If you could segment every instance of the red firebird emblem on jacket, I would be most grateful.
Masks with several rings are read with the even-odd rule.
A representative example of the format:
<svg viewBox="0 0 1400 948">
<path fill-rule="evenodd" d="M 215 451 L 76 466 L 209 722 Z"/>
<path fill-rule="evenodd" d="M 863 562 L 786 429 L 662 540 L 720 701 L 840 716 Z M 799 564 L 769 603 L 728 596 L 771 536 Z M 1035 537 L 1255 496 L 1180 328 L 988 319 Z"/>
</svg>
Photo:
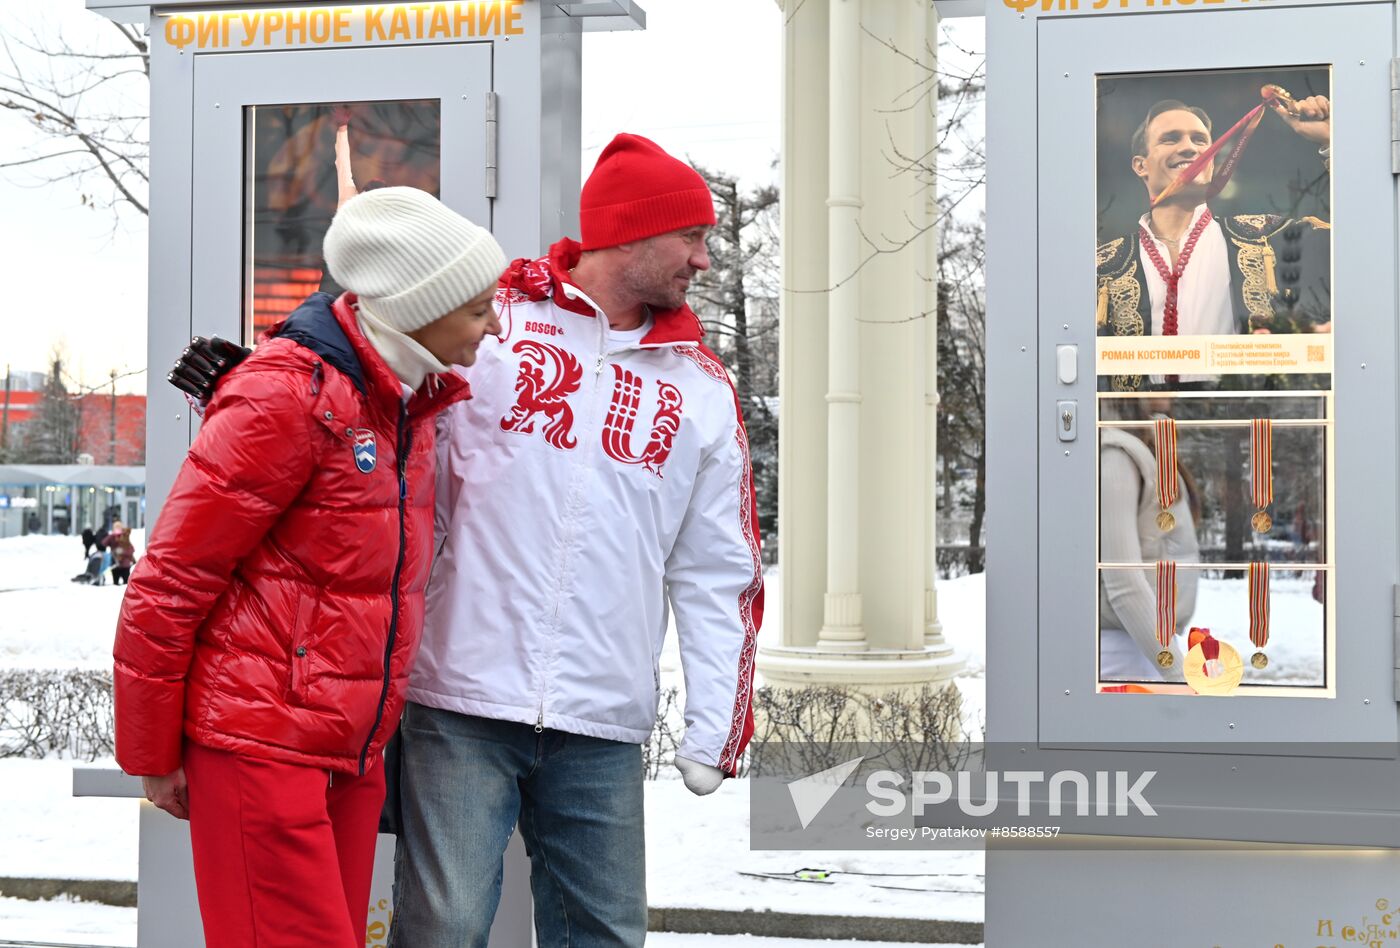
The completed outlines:
<svg viewBox="0 0 1400 948">
<path fill-rule="evenodd" d="M 682 397 L 680 391 L 670 383 L 658 380 L 658 408 L 653 420 L 650 438 L 639 455 L 632 453 L 631 437 L 640 401 L 642 383 L 639 377 L 617 365 L 613 365 L 615 382 L 612 399 L 602 432 L 603 447 L 608 456 L 624 464 L 640 464 L 648 471 L 660 477 L 662 467 L 669 456 L 680 424 Z"/>
<path fill-rule="evenodd" d="M 528 339 L 517 342 L 512 351 L 523 356 L 515 385 L 516 404 L 500 422 L 501 430 L 523 434 L 533 433 L 537 414 L 549 419 L 542 429 L 546 442 L 557 449 L 568 450 L 577 446 L 577 439 L 570 436 L 574 418 L 566 398 L 578 390 L 583 368 L 572 354 L 555 346 Z"/>
<path fill-rule="evenodd" d="M 542 431 L 547 443 L 560 450 L 571 450 L 577 446 L 577 439 L 571 435 L 575 417 L 566 399 L 579 390 L 582 368 L 576 357 L 559 347 L 531 339 L 516 342 L 511 351 L 522 355 L 515 386 L 516 404 L 500 422 L 502 430 L 527 435 L 534 432 L 536 415 L 547 419 Z M 639 376 L 614 364 L 615 384 L 602 432 L 602 447 L 607 455 L 620 463 L 641 466 L 658 477 L 672 450 L 682 414 L 682 394 L 675 385 L 658 379 L 657 408 L 648 440 L 639 454 L 632 450 L 632 435 L 640 403 L 643 384 Z"/>
</svg>

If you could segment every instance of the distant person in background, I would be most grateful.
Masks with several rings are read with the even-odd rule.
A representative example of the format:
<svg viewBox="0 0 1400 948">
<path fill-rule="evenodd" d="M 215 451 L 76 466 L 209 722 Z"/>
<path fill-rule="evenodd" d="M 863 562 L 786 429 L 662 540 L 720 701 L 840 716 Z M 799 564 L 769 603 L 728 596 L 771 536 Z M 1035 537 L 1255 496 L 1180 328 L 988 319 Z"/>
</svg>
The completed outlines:
<svg viewBox="0 0 1400 948">
<path fill-rule="evenodd" d="M 36 534 L 40 532 L 40 521 L 38 515 L 32 512 L 27 519 L 27 533 L 32 534 Z"/>
<path fill-rule="evenodd" d="M 123 585 L 127 583 L 135 560 L 134 544 L 131 539 L 130 530 L 119 520 L 113 523 L 111 530 L 102 542 L 112 555 L 111 573 L 114 585 Z"/>
<path fill-rule="evenodd" d="M 84 555 L 85 562 L 91 554 L 93 548 L 96 544 L 97 536 L 89 524 L 83 528 L 81 535 L 84 549 L 83 557 Z"/>
</svg>

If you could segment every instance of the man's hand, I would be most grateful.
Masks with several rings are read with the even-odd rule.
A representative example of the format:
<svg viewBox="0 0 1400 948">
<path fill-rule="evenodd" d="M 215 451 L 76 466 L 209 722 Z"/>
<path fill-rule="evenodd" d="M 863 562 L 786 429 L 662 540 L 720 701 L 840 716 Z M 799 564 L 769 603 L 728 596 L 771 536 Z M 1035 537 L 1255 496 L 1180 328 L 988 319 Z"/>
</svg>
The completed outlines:
<svg viewBox="0 0 1400 948">
<path fill-rule="evenodd" d="M 211 338 L 196 336 L 182 353 L 166 379 L 178 389 L 198 400 L 208 400 L 220 378 L 247 357 L 251 350 L 216 336 Z"/>
<path fill-rule="evenodd" d="M 1331 141 L 1330 103 L 1327 97 L 1318 95 L 1294 101 L 1298 111 L 1293 112 L 1278 98 L 1271 100 L 1273 110 L 1289 127 L 1301 137 L 1321 147 L 1327 147 Z"/>
<path fill-rule="evenodd" d="M 336 127 L 344 127 L 349 125 L 352 117 L 352 113 L 350 107 L 344 104 L 340 104 L 332 107 L 331 113 L 333 122 Z"/>
<path fill-rule="evenodd" d="M 707 795 L 719 787 L 723 779 L 723 773 L 719 768 L 705 764 L 677 755 L 674 760 L 675 767 L 681 772 L 686 788 L 696 795 Z"/>
<path fill-rule="evenodd" d="M 186 778 L 182 767 L 164 776 L 143 776 L 142 781 L 146 799 L 178 819 L 188 820 L 188 803 Z"/>
</svg>

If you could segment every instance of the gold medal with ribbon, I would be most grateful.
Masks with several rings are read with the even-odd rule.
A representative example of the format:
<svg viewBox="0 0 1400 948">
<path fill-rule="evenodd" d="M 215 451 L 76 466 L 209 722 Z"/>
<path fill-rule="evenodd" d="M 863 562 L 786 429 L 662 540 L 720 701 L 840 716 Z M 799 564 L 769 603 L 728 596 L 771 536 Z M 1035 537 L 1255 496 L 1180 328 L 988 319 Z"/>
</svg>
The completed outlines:
<svg viewBox="0 0 1400 948">
<path fill-rule="evenodd" d="M 1164 532 L 1170 532 L 1175 526 L 1175 518 L 1169 508 L 1175 504 L 1179 496 L 1179 487 L 1177 475 L 1177 440 L 1176 423 L 1174 419 L 1154 419 L 1156 450 L 1158 499 L 1160 510 L 1156 518 L 1157 527 Z"/>
<path fill-rule="evenodd" d="M 1157 598 L 1156 637 L 1161 648 L 1156 657 L 1157 665 L 1163 669 L 1169 668 L 1174 664 L 1175 658 L 1169 647 L 1172 638 L 1176 630 L 1176 563 L 1171 561 L 1160 561 L 1156 563 L 1157 581 Z"/>
<path fill-rule="evenodd" d="M 1257 669 L 1265 669 L 1269 660 L 1263 650 L 1268 643 L 1269 635 L 1269 564 L 1265 562 L 1252 562 L 1249 566 L 1249 601 L 1250 639 L 1256 650 L 1251 659 L 1252 666 Z"/>
<path fill-rule="evenodd" d="M 1272 448 L 1272 423 L 1270 419 L 1259 418 L 1251 420 L 1250 446 L 1251 450 L 1251 495 L 1256 511 L 1251 519 L 1251 526 L 1256 533 L 1265 534 L 1272 530 L 1273 522 L 1267 510 L 1273 499 Z"/>
<path fill-rule="evenodd" d="M 1218 642 L 1207 628 L 1191 628 L 1188 638 L 1189 649 L 1184 662 L 1183 675 L 1187 682 L 1197 694 L 1222 696 L 1230 694 L 1236 690 L 1243 677 L 1243 664 L 1237 651 L 1226 643 Z"/>
</svg>

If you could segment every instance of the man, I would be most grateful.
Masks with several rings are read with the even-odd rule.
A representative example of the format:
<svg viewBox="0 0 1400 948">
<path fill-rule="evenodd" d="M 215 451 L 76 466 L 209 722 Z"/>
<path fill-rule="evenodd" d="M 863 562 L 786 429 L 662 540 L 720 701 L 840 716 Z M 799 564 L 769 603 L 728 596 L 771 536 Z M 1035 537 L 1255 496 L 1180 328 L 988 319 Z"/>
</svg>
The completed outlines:
<svg viewBox="0 0 1400 948">
<path fill-rule="evenodd" d="M 1151 206 L 1133 233 L 1101 244 L 1097 250 L 1098 325 L 1100 335 L 1191 335 L 1251 332 L 1326 331 L 1331 316 L 1322 311 L 1311 320 L 1296 311 L 1296 292 L 1279 287 L 1277 242 L 1287 236 L 1296 239 L 1301 225 L 1323 230 L 1329 225 L 1311 216 L 1296 220 L 1272 214 L 1250 214 L 1216 218 L 1207 204 L 1217 169 L 1208 161 L 1193 179 L 1177 185 L 1177 180 L 1212 144 L 1213 123 L 1205 110 L 1171 99 L 1154 103 L 1132 138 L 1132 168 L 1144 185 Z M 1318 145 L 1324 165 L 1330 162 L 1330 104 L 1325 96 L 1314 96 L 1296 102 L 1280 97 L 1269 99 L 1271 110 L 1304 139 Z M 1142 387 L 1141 376 L 1116 376 L 1111 386 L 1118 391 Z M 1203 381 L 1210 377 L 1185 377 L 1182 382 Z"/>
<path fill-rule="evenodd" d="M 502 854 L 517 820 L 531 857 L 536 926 L 541 946 L 642 945 L 646 929 L 641 744 L 652 731 L 660 685 L 657 663 L 667 624 L 667 600 L 676 614 L 687 688 L 687 730 L 677 756 L 689 788 L 705 794 L 734 772 L 753 726 L 748 697 L 763 595 L 756 512 L 744 427 L 728 373 L 701 341 L 701 325 L 684 301 L 690 278 L 709 265 L 704 236 L 715 219 L 709 188 L 698 174 L 644 138 L 623 134 L 606 147 L 580 195 L 581 244 L 560 240 L 543 259 L 512 264 L 498 294 L 503 344 L 485 352 L 470 376 L 477 397 L 470 410 L 450 413 L 439 461 L 441 548 L 428 603 L 427 635 L 412 677 L 403 740 L 403 800 L 392 944 L 405 948 L 485 944 L 500 891 Z"/>
<path fill-rule="evenodd" d="M 661 684 L 657 665 L 671 608 L 675 612 L 686 682 L 686 733 L 676 758 L 688 788 L 703 795 L 734 774 L 753 727 L 750 700 L 755 642 L 764 604 L 758 528 L 744 424 L 728 373 L 701 341 L 701 324 L 684 301 L 690 278 L 709 265 L 704 236 L 716 219 L 708 187 L 696 172 L 642 137 L 621 134 L 603 151 L 580 196 L 581 243 L 561 239 L 543 259 L 512 263 L 497 294 L 502 344 L 482 351 L 471 373 L 471 409 L 445 415 L 439 444 L 437 557 L 427 595 L 424 640 L 411 679 L 402 737 L 402 800 L 391 944 L 404 948 L 485 946 L 500 894 L 503 852 L 517 822 L 531 857 L 536 929 L 541 946 L 642 945 L 647 926 L 641 744 L 651 736 Z"/>
</svg>

